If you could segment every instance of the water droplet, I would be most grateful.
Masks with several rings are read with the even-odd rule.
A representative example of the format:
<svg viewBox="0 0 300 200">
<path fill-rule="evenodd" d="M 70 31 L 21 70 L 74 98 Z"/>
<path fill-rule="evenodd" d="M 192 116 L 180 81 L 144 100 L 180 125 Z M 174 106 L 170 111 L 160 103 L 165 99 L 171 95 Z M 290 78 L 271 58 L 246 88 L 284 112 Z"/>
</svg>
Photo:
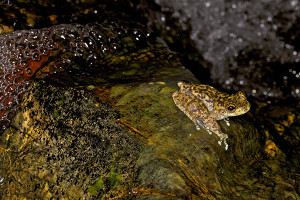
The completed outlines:
<svg viewBox="0 0 300 200">
<path fill-rule="evenodd" d="M 54 43 L 49 43 L 48 46 L 50 50 L 54 50 L 58 48 L 57 45 L 53 44 Z"/>
<path fill-rule="evenodd" d="M 298 0 L 292 0 L 291 2 L 291 6 L 294 7 L 298 4 Z"/>
<path fill-rule="evenodd" d="M 32 69 L 30 68 L 26 68 L 26 71 L 27 75 L 31 76 L 33 73 Z"/>
<path fill-rule="evenodd" d="M 271 22 L 272 21 L 272 17 L 270 15 L 267 19 L 267 21 Z"/>
<path fill-rule="evenodd" d="M 20 64 L 21 68 L 26 68 L 28 65 L 27 61 L 22 60 L 21 62 L 20 60 Z"/>
<path fill-rule="evenodd" d="M 50 51 L 45 47 L 40 47 L 40 49 L 39 50 L 42 55 L 48 56 L 50 53 Z"/>
<path fill-rule="evenodd" d="M 32 54 L 32 59 L 35 61 L 39 61 L 41 57 L 40 56 L 39 52 L 38 51 L 34 51 Z"/>
<path fill-rule="evenodd" d="M 232 38 L 236 38 L 237 37 L 236 34 L 232 33 L 231 33 L 228 35 Z"/>
<path fill-rule="evenodd" d="M 36 49 L 37 48 L 37 44 L 35 43 L 31 43 L 33 42 L 29 43 L 28 47 L 31 49 Z"/>
<path fill-rule="evenodd" d="M 83 40 L 83 45 L 86 49 L 90 50 L 94 49 L 94 43 L 91 38 L 85 37 Z"/>
<path fill-rule="evenodd" d="M 14 99 L 10 96 L 6 97 L 3 101 L 3 105 L 5 106 L 8 106 L 12 104 L 13 100 Z"/>
<path fill-rule="evenodd" d="M 94 62 L 98 60 L 98 58 L 97 54 L 92 54 L 88 56 L 87 61 L 90 65 L 94 64 Z"/>
</svg>

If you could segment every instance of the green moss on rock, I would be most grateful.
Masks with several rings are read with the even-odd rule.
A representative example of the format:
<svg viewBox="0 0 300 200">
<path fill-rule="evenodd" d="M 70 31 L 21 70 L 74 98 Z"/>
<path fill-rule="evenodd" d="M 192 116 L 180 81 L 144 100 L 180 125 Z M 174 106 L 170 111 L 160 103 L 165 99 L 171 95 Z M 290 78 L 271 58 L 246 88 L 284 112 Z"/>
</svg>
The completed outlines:
<svg viewBox="0 0 300 200">
<path fill-rule="evenodd" d="M 90 186 L 89 191 L 90 195 L 92 196 L 96 196 L 99 192 L 102 188 L 103 190 L 104 185 L 104 181 L 100 176 L 100 178 L 96 180 L 94 184 Z"/>
<path fill-rule="evenodd" d="M 1 196 L 5 193 L 8 198 L 20 195 L 29 199 L 43 199 L 50 195 L 53 198 L 60 198 L 64 196 L 74 199 L 92 196 L 116 195 L 122 190 L 126 190 L 126 185 L 131 184 L 137 169 L 135 163 L 141 147 L 141 142 L 118 122 L 118 113 L 107 105 L 95 100 L 95 98 L 83 91 L 78 91 L 74 89 L 49 86 L 45 83 L 41 82 L 31 86 L 30 90 L 24 98 L 22 109 L 14 123 L 16 129 L 8 129 L 0 138 L 2 142 L 0 149 L 11 149 L 6 152 L 7 157 L 2 157 L 0 165 L 1 175 L 6 177 L 0 186 Z M 6 174 L 1 171 L 7 167 L 11 169 Z M 122 171 L 111 169 L 112 164 L 117 169 L 123 169 Z M 19 189 L 13 190 L 7 190 L 13 186 Z M 12 176 L 18 179 L 18 182 L 13 181 Z M 131 177 L 123 180 L 122 176 Z"/>
</svg>

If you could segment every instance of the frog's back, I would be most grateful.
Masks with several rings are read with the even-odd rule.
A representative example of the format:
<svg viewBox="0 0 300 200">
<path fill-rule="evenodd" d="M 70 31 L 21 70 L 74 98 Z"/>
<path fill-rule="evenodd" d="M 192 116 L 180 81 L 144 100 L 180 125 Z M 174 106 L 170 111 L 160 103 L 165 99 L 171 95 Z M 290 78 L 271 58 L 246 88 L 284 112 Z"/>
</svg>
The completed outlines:
<svg viewBox="0 0 300 200">
<path fill-rule="evenodd" d="M 226 99 L 230 97 L 230 95 L 222 92 L 220 92 L 213 87 L 208 85 L 202 84 L 193 84 L 181 81 L 177 83 L 180 88 L 180 92 L 186 93 L 187 94 L 191 97 L 196 97 L 196 98 L 204 103 L 210 111 L 213 109 L 213 103 L 216 102 L 223 102 L 225 98 Z"/>
</svg>

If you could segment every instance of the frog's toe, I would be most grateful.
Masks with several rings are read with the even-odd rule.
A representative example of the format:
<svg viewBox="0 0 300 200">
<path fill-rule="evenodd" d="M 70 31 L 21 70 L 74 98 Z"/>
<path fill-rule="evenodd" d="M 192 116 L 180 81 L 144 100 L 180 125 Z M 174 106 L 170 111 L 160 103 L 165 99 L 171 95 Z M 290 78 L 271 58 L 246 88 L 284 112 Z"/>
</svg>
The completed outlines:
<svg viewBox="0 0 300 200">
<path fill-rule="evenodd" d="M 228 145 L 226 141 L 226 140 L 228 137 L 226 133 L 225 136 L 223 140 L 223 142 L 225 146 L 225 150 L 228 150 Z"/>
<path fill-rule="evenodd" d="M 196 125 L 197 130 L 200 130 L 201 129 L 201 127 L 205 127 L 201 119 L 197 119 L 195 125 Z M 197 128 L 197 127 L 199 127 Z M 199 129 L 198 129 L 199 128 Z"/>
<path fill-rule="evenodd" d="M 226 140 L 228 137 L 225 133 L 225 137 L 219 140 L 218 143 L 221 147 L 223 141 L 225 148 L 225 150 L 228 150 L 228 145 L 226 141 Z"/>
<path fill-rule="evenodd" d="M 212 133 L 208 127 L 206 126 L 204 126 L 205 130 L 211 135 L 212 135 Z"/>
<path fill-rule="evenodd" d="M 228 150 L 228 144 L 225 142 L 224 141 L 225 146 L 225 150 Z"/>
</svg>

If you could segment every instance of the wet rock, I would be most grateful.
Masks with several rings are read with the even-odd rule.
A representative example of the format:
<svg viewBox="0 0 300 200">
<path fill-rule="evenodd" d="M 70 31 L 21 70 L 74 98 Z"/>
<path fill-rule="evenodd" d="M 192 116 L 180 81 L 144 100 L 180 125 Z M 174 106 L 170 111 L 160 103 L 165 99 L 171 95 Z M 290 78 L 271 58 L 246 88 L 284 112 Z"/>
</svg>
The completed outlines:
<svg viewBox="0 0 300 200">
<path fill-rule="evenodd" d="M 96 25 L 97 32 L 107 36 L 107 48 L 119 44 L 121 48 L 101 54 L 101 43 L 89 42 L 94 36 L 84 38 L 84 32 L 77 29 L 95 30 L 88 25 L 60 25 L 44 29 L 33 29 L 33 36 L 46 31 L 64 33 L 65 39 L 58 37 L 52 37 L 53 43 L 64 47 L 49 55 L 53 63 L 59 64 L 61 70 L 56 70 L 48 63 L 41 63 L 40 68 L 36 68 L 36 76 L 32 76 L 15 110 L 16 115 L 11 116 L 12 122 L 5 131 L 0 133 L 0 195 L 2 199 L 24 198 L 29 199 L 51 199 L 55 198 L 86 199 L 231 199 L 236 197 L 240 199 L 299 199 L 299 190 L 297 154 L 292 154 L 282 147 L 280 141 L 288 141 L 296 151 L 299 122 L 296 112 L 293 117 L 283 118 L 276 126 L 277 130 L 284 138 L 273 138 L 269 128 L 263 128 L 258 120 L 257 111 L 259 106 L 255 106 L 245 115 L 232 118 L 230 128 L 223 122 L 218 122 L 222 130 L 228 137 L 229 151 L 218 145 L 218 136 L 210 135 L 203 129 L 198 131 L 192 122 L 175 105 L 172 99 L 172 93 L 178 90 L 177 82 L 183 80 L 195 83 L 200 83 L 189 70 L 185 69 L 179 61 L 178 56 L 152 37 L 135 37 L 147 31 L 143 29 L 136 29 L 135 23 L 127 26 L 114 23 L 106 26 Z M 15 66 L 11 56 L 8 52 L 4 60 L 12 67 L 3 67 L 6 71 L 1 83 L 6 86 L 9 79 L 6 75 Z M 68 46 L 73 41 L 82 43 L 83 54 L 78 57 L 74 56 L 76 51 Z M 75 28 L 79 38 L 72 40 L 68 31 Z M 25 48 L 35 50 L 37 44 L 29 43 Z M 4 37 L 9 37 L 14 45 L 16 34 L 22 31 Z M 9 52 L 12 47 L 5 43 L 0 46 Z M 92 59 L 95 51 L 101 55 L 99 59 Z M 117 26 L 124 34 L 118 35 Z M 29 59 L 39 59 L 35 56 Z M 291 160 L 290 155 L 296 155 Z M 91 65 L 88 58 L 93 60 Z"/>
<path fill-rule="evenodd" d="M 181 68 L 172 71 L 171 61 L 159 60 L 161 65 L 157 65 L 156 74 L 160 74 L 157 79 L 120 83 L 105 83 L 88 85 L 86 91 L 63 86 L 51 85 L 51 81 L 32 83 L 21 104 L 22 109 L 15 118 L 11 128 L 6 130 L 1 136 L 1 190 L 4 197 L 49 198 L 56 197 L 105 199 L 109 198 L 160 199 L 225 199 L 237 195 L 243 199 L 256 198 L 270 199 L 275 193 L 278 198 L 285 196 L 295 199 L 299 198 L 295 191 L 293 178 L 295 171 L 291 172 L 289 168 L 283 166 L 286 161 L 285 154 L 275 148 L 276 156 L 269 153 L 272 144 L 259 127 L 254 127 L 255 122 L 252 113 L 230 119 L 231 127 L 226 126 L 225 122 L 219 123 L 224 133 L 228 134 L 228 152 L 218 145 L 218 136 L 208 134 L 204 129 L 198 131 L 190 120 L 175 105 L 172 99 L 172 93 L 178 90 L 177 82 L 182 79 L 197 83 L 197 81 L 188 70 Z M 266 160 L 265 155 L 271 155 Z"/>
<path fill-rule="evenodd" d="M 132 28 L 125 29 L 120 25 L 113 22 L 105 22 L 101 24 L 89 24 L 84 26 L 79 24 L 66 25 L 68 24 L 54 26 L 49 28 L 17 31 L 10 34 L 0 35 L 0 40 L 1 44 L 0 48 L 2 53 L 0 57 L 0 120 L 0 132 L 9 124 L 11 119 L 19 105 L 23 95 L 30 84 L 31 80 L 38 78 L 43 78 L 61 71 L 66 71 L 67 76 L 71 72 L 74 74 L 92 74 L 93 69 L 99 71 L 104 69 L 108 65 L 117 65 L 127 60 L 125 57 L 128 51 L 135 52 L 136 46 L 142 47 L 147 44 L 146 38 L 150 35 L 146 35 L 138 29 Z"/>
<path fill-rule="evenodd" d="M 89 0 L 47 0 L 43 1 L 35 0 L 30 1 L 18 0 L 13 1 L 9 0 L 2 0 L 0 3 L 0 24 L 9 27 L 13 30 L 19 30 L 37 28 L 39 29 L 49 27 L 54 25 L 76 23 L 80 24 L 95 23 L 100 23 L 106 20 L 119 20 L 123 22 L 129 22 L 133 20 L 137 23 L 144 23 L 145 19 L 142 13 L 138 11 L 137 7 L 138 1 L 136 0 L 118 0 L 114 1 L 106 0 L 101 1 Z"/>
<path fill-rule="evenodd" d="M 142 146 L 142 142 L 118 122 L 118 113 L 108 105 L 97 101 L 84 91 L 77 91 L 71 88 L 58 88 L 50 86 L 42 81 L 31 86 L 22 104 L 22 110 L 18 114 L 13 123 L 13 127 L 7 130 L 1 137 L 1 149 L 6 148 L 6 156 L 1 163 L 1 175 L 4 179 L 1 185 L 1 196 L 8 198 L 14 198 L 21 196 L 31 199 L 44 199 L 65 197 L 74 199 L 85 198 L 89 196 L 100 196 L 108 198 L 119 191 L 121 186 L 135 187 L 132 180 L 137 172 L 136 161 Z M 94 185 L 99 181 L 103 182 L 97 189 Z"/>
</svg>

